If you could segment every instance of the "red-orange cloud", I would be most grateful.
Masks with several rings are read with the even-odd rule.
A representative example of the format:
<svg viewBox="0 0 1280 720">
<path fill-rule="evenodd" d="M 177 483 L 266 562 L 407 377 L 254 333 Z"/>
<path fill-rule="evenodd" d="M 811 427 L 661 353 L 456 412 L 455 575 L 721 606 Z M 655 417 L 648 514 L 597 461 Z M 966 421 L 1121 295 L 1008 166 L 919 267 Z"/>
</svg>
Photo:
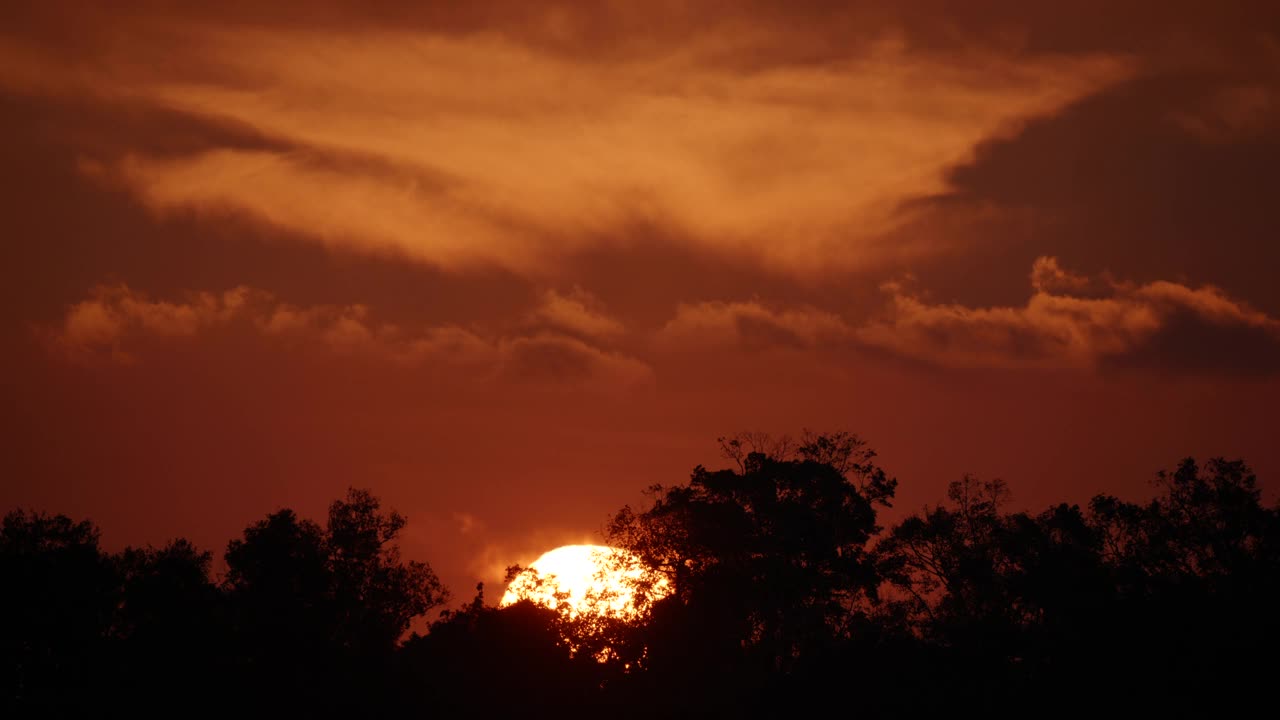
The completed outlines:
<svg viewBox="0 0 1280 720">
<path fill-rule="evenodd" d="M 588 386 L 608 390 L 627 390 L 652 383 L 652 372 L 647 364 L 620 352 L 594 345 L 584 339 L 548 328 L 525 333 L 504 333 L 452 326 L 409 328 L 375 320 L 366 305 L 300 307 L 282 302 L 264 291 L 241 287 L 221 293 L 196 292 L 178 301 L 152 299 L 123 285 L 95 287 L 88 298 L 69 307 L 60 326 L 44 331 L 50 346 L 78 362 L 140 362 L 138 347 L 157 340 L 190 341 L 206 330 L 235 326 L 283 346 L 310 344 L 337 355 L 357 355 L 406 367 L 441 365 L 460 377 Z M 590 314 L 579 304 L 549 290 L 540 313 L 558 319 L 568 318 L 589 329 L 607 328 L 612 332 L 622 332 L 621 324 L 601 312 Z"/>
<path fill-rule="evenodd" d="M 689 350 L 723 348 L 761 349 L 776 348 L 810 349 L 823 344 L 847 341 L 853 332 L 843 319 L 832 313 L 809 307 L 791 308 L 773 308 L 754 300 L 734 302 L 707 302 L 679 305 L 675 315 L 655 334 L 655 343 L 660 348 L 670 350 Z"/>
<path fill-rule="evenodd" d="M 994 48 L 917 53 L 891 33 L 819 62 L 746 63 L 776 38 L 760 30 L 713 33 L 632 57 L 585 62 L 496 35 L 458 37 L 420 32 L 257 31 L 242 28 L 186 29 L 167 63 L 144 62 L 148 48 L 118 45 L 91 64 L 70 66 L 36 49 L 0 44 L 11 69 L 0 72 L 0 84 L 53 94 L 70 93 L 132 107 L 177 113 L 254 136 L 252 147 L 223 142 L 175 153 L 154 151 L 141 142 L 95 159 L 99 167 L 154 211 L 234 214 L 328 246 L 356 252 L 399 256 L 450 269 L 498 266 L 522 274 L 546 275 L 566 255 L 634 241 L 626 232 L 637 220 L 670 228 L 697 249 L 803 274 L 851 268 L 928 248 L 930 240 L 876 242 L 903 222 L 903 202 L 947 190 L 946 170 L 970 157 L 975 145 L 1117 81 L 1130 71 L 1117 57 L 1096 54 L 1027 57 Z"/>
<path fill-rule="evenodd" d="M 1195 288 L 1167 281 L 1135 284 L 1081 277 L 1063 270 L 1054 258 L 1044 257 L 1035 262 L 1031 276 L 1034 292 L 1024 306 L 974 308 L 952 304 L 933 304 L 893 283 L 885 286 L 890 298 L 889 317 L 860 327 L 855 334 L 861 343 L 935 364 L 968 367 L 1052 367 L 1085 368 L 1120 365 L 1172 370 L 1272 372 L 1280 369 L 1280 322 L 1211 286 Z"/>
</svg>

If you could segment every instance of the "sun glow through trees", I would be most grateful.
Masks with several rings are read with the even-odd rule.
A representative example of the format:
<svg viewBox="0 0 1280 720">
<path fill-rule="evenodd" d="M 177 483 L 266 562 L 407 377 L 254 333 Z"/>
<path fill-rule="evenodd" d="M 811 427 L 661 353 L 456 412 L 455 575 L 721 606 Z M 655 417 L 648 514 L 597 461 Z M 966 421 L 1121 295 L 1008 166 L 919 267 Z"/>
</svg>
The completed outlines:
<svg viewBox="0 0 1280 720">
<path fill-rule="evenodd" d="M 652 602 L 669 594 L 671 589 L 668 581 L 644 565 L 640 559 L 625 550 L 599 545 L 566 545 L 545 553 L 512 580 L 501 600 L 502 607 L 525 599 L 564 612 L 573 618 L 587 613 L 637 619 L 645 613 Z"/>
</svg>

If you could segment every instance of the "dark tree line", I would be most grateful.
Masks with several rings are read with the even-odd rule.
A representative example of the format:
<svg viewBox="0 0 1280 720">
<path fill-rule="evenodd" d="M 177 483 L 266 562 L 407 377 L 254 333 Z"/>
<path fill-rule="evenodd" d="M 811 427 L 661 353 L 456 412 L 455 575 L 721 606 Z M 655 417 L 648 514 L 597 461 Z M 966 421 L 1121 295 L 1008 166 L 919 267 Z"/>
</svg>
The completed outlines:
<svg viewBox="0 0 1280 720">
<path fill-rule="evenodd" d="M 331 505 L 325 527 L 300 518 L 284 509 L 251 526 L 227 547 L 227 577 L 216 585 L 210 574 L 212 556 L 180 538 L 160 548 L 128 549 L 113 555 L 100 550 L 98 530 L 88 522 L 22 511 L 9 512 L 0 526 L 0 685 L 7 717 L 94 717 L 162 712 L 201 716 L 276 715 L 291 717 L 357 715 L 391 691 L 399 640 L 411 621 L 444 602 L 445 591 L 427 564 L 401 561 L 394 541 L 406 522 L 399 514 L 381 512 L 378 501 L 366 491 L 353 490 Z"/>
<path fill-rule="evenodd" d="M 949 487 L 946 501 L 884 529 L 877 517 L 893 500 L 897 485 L 856 435 L 836 433 L 789 440 L 746 434 L 720 441 L 732 469 L 695 468 L 687 483 L 649 488 L 646 506 L 619 510 L 606 529 L 607 542 L 636 554 L 671 583 L 672 594 L 658 598 L 643 580 L 635 590 L 654 601 L 643 624 L 590 615 L 574 618 L 525 602 L 501 609 L 486 601 L 483 586 L 469 603 L 439 613 L 426 634 L 407 634 L 411 622 L 442 606 L 447 594 L 428 565 L 401 559 L 396 542 L 406 520 L 358 489 L 333 504 L 323 526 L 283 509 L 250 526 L 225 551 L 226 572 L 215 582 L 211 555 L 180 539 L 164 546 L 105 553 L 90 522 L 18 510 L 0 524 L 0 690 L 4 717 L 102 717 L 162 713 L 201 717 L 582 716 L 670 717 L 840 715 L 881 718 L 938 715 L 1222 714 L 1269 707 L 1280 667 L 1280 509 L 1264 505 L 1253 473 L 1240 461 L 1184 462 L 1156 478 L 1156 496 L 1142 504 L 1099 495 L 1085 507 L 1061 504 L 1036 512 L 1010 511 L 1005 483 L 965 477 Z"/>
</svg>

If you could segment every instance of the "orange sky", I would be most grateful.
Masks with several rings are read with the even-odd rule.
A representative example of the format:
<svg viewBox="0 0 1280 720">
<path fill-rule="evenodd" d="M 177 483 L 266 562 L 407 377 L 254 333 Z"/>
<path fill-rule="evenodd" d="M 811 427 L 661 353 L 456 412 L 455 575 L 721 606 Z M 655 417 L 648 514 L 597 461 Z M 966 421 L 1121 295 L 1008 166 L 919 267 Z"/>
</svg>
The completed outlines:
<svg viewBox="0 0 1280 720">
<path fill-rule="evenodd" d="M 1274 415 L 1280 396 L 1280 204 L 1280 15 L 1273 3 L 1079 2 L 1057 7 L 1019 1 L 763 2 L 451 3 L 314 1 L 300 4 L 65 1 L 7 5 L 0 28 L 4 355 L 0 502 L 93 517 L 112 547 L 185 535 L 215 551 L 253 519 L 286 504 L 314 517 L 349 485 L 369 487 L 411 519 L 405 554 L 432 562 L 457 595 L 562 542 L 593 541 L 608 515 L 653 482 L 681 482 L 695 463 L 719 464 L 714 438 L 739 430 L 849 429 L 865 437 L 900 481 L 899 509 L 935 502 L 964 471 L 1008 479 L 1019 505 L 1144 493 L 1153 472 L 1187 455 L 1245 457 L 1274 500 L 1280 464 Z"/>
</svg>

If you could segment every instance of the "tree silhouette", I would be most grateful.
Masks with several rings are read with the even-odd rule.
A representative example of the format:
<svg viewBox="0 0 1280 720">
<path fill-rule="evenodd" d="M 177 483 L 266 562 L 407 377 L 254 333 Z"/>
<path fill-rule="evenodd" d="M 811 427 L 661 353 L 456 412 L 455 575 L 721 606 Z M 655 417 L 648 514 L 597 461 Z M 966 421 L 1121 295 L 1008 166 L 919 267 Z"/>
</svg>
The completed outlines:
<svg viewBox="0 0 1280 720">
<path fill-rule="evenodd" d="M 428 564 L 417 561 L 402 561 L 396 540 L 408 521 L 394 511 L 381 514 L 379 501 L 368 491 L 351 489 L 344 500 L 335 501 L 330 506 L 324 543 L 335 609 L 339 612 L 336 641 L 343 647 L 359 655 L 374 655 L 388 653 L 407 630 L 412 619 L 423 615 L 446 600 L 447 593 Z"/>
<path fill-rule="evenodd" d="M 396 539 L 407 521 L 395 512 L 381 513 L 379 501 L 366 490 L 353 490 L 330 506 L 326 528 L 296 517 L 292 510 L 280 510 L 246 529 L 243 539 L 230 542 L 226 555 L 228 570 L 226 584 L 235 616 L 245 688 L 256 702 L 313 713 L 333 714 L 348 710 L 369 712 L 363 697 L 383 688 L 397 643 L 412 621 L 445 601 L 445 590 L 427 563 L 401 561 Z M 315 687 L 327 687 L 324 695 L 315 694 Z"/>
<path fill-rule="evenodd" d="M 415 697 L 414 704 L 447 716 L 511 717 L 585 716 L 599 704 L 599 681 L 602 670 L 589 654 L 574 653 L 565 626 L 566 614 L 526 600 L 501 608 L 485 605 L 482 584 L 472 602 L 454 611 L 446 611 L 425 636 L 415 635 L 406 642 L 404 651 L 405 689 Z"/>
<path fill-rule="evenodd" d="M 1276 553 L 1280 513 L 1262 506 L 1255 479 L 1243 463 L 1212 459 L 1204 473 L 1191 459 L 1156 477 L 1163 494 L 1142 506 L 1107 496 L 1095 497 L 1086 513 L 1076 506 L 1057 505 L 1037 515 L 1001 512 L 1008 495 L 1003 483 L 965 478 L 949 487 L 950 506 L 940 506 L 902 520 L 875 548 L 881 570 L 903 599 L 898 601 L 915 632 L 949 654 L 971 703 L 1005 707 L 1023 697 L 1059 696 L 1062 710 L 1084 711 L 1093 699 L 1106 694 L 1115 706 L 1143 712 L 1183 712 L 1196 707 L 1225 707 L 1241 701 L 1241 694 L 1214 691 L 1225 684 L 1259 677 L 1261 667 L 1244 659 L 1277 642 L 1276 619 L 1265 608 L 1279 600 L 1280 561 Z"/>
<path fill-rule="evenodd" d="M 0 664 L 0 683 L 9 717 L 92 714 L 96 692 L 102 685 L 98 672 L 108 652 L 113 612 L 118 598 L 118 577 L 113 563 L 99 548 L 99 530 L 87 521 L 76 522 L 64 515 L 48 515 L 18 510 L 6 514 L 0 527 Z"/>
<path fill-rule="evenodd" d="M 1243 462 L 1214 458 L 1202 466 L 1189 459 L 1156 477 L 1157 496 L 1139 503 L 1099 495 L 1085 508 L 1060 503 L 1038 511 L 1014 509 L 1007 485 L 966 476 L 949 486 L 945 503 L 906 516 L 885 532 L 876 519 L 897 487 L 857 435 L 806 433 L 797 441 L 754 433 L 720 439 L 730 470 L 695 469 L 686 484 L 651 487 L 646 508 L 619 510 L 607 528 L 608 539 L 659 571 L 674 592 L 658 600 L 654 580 L 642 576 L 635 588 L 649 614 L 563 612 L 524 601 L 505 607 L 487 606 L 482 585 L 469 603 L 441 613 L 424 634 L 405 635 L 412 622 L 444 603 L 445 591 L 426 563 L 404 561 L 396 544 L 407 522 L 367 491 L 353 489 L 332 504 L 322 525 L 281 509 L 246 528 L 227 548 L 222 582 L 211 580 L 212 556 L 185 540 L 105 554 L 93 524 L 58 515 L 11 511 L 0 525 L 0 680 L 5 717 L 66 717 L 168 714 L 216 717 L 562 716 L 566 717 L 795 716 L 843 708 L 861 717 L 909 717 L 961 712 L 995 716 L 1035 714 L 1238 715 L 1270 701 L 1280 626 L 1280 508 L 1263 506 L 1257 479 Z"/>
<path fill-rule="evenodd" d="M 1091 520 L 1104 539 L 1106 560 L 1116 573 L 1117 608 L 1108 613 L 1113 636 L 1126 639 L 1129 651 L 1116 656 L 1140 670 L 1144 682 L 1161 688 L 1171 707 L 1184 711 L 1190 707 L 1245 708 L 1251 696 L 1241 692 L 1224 692 L 1225 688 L 1262 687 L 1271 682 L 1276 664 L 1258 659 L 1280 647 L 1280 621 L 1273 609 L 1280 603 L 1280 509 L 1263 507 L 1255 476 L 1243 462 L 1213 458 L 1202 468 L 1189 457 L 1173 471 L 1159 472 L 1155 485 L 1163 492 L 1145 504 L 1126 503 L 1109 496 L 1098 496 L 1090 504 Z"/>
<path fill-rule="evenodd" d="M 633 552 L 669 578 L 675 593 L 655 604 L 653 619 L 644 635 L 652 666 L 661 678 L 688 678 L 690 668 L 699 668 L 699 688 L 685 688 L 689 694 L 706 691 L 718 704 L 747 678 L 766 679 L 791 670 L 803 657 L 848 634 L 864 611 L 859 605 L 876 594 L 880 579 L 864 545 L 878 529 L 874 504 L 887 504 L 896 484 L 871 462 L 874 455 L 855 438 L 821 436 L 791 451 L 791 444 L 777 441 L 768 446 L 787 455 L 773 456 L 753 451 L 740 458 L 740 470 L 710 471 L 699 465 L 686 485 L 651 487 L 651 507 L 638 512 L 626 506 L 613 519 L 606 533 L 611 543 Z M 812 459 L 839 446 L 847 449 L 837 464 Z M 734 438 L 720 441 L 730 457 L 748 443 Z M 753 448 L 768 444 L 760 436 L 747 439 Z"/>
<path fill-rule="evenodd" d="M 222 594 L 210 579 L 211 553 L 200 551 L 186 539 L 177 539 L 160 548 L 128 548 L 114 558 L 121 584 L 120 600 L 116 609 L 112 632 L 118 645 L 110 683 L 116 705 L 138 712 L 172 712 L 175 707 L 188 714 L 195 714 L 189 699 L 205 692 L 208 677 L 225 675 L 229 626 Z M 211 710 L 222 705 L 213 697 L 201 705 Z"/>
<path fill-rule="evenodd" d="M 330 673 L 330 639 L 336 615 L 329 594 L 330 580 L 324 555 L 322 530 L 313 522 L 298 519 L 293 510 L 283 509 L 245 529 L 242 539 L 230 541 L 224 558 L 228 568 L 224 583 L 232 613 L 238 676 L 232 686 L 244 695 L 243 704 L 289 707 L 292 696 L 310 700 L 308 689 L 314 681 Z"/>
<path fill-rule="evenodd" d="M 1013 544 L 1004 538 L 1009 529 L 1000 511 L 1008 496 L 1007 486 L 1000 480 L 983 482 L 966 475 L 962 480 L 949 484 L 947 495 L 955 507 L 940 506 L 903 520 L 877 545 L 876 553 L 880 569 L 888 581 L 910 598 L 911 612 L 924 632 L 939 632 L 950 623 L 977 620 L 987 622 L 1015 612 L 1005 588 L 998 586 L 1004 574 L 1015 561 L 1002 551 Z"/>
</svg>

